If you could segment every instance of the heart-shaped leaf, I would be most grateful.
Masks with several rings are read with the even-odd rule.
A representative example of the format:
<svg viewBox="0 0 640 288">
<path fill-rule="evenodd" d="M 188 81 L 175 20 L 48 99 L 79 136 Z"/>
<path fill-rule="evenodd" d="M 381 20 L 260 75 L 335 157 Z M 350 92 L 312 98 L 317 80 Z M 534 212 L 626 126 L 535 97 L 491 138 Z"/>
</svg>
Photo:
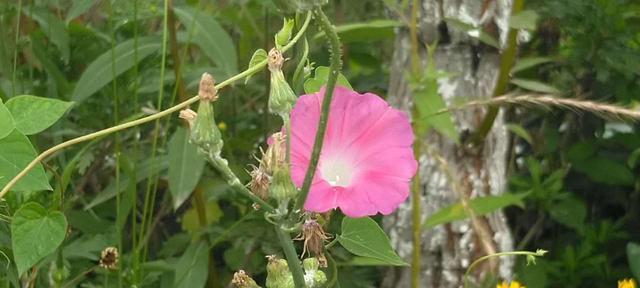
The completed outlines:
<svg viewBox="0 0 640 288">
<path fill-rule="evenodd" d="M 5 104 L 13 116 L 16 128 L 26 135 L 32 135 L 41 132 L 52 125 L 66 113 L 73 104 L 73 102 L 67 102 L 55 99 L 26 95 L 22 95 L 12 98 Z"/>
<path fill-rule="evenodd" d="M 12 116 L 10 112 L 4 104 L 3 104 L 0 99 L 0 140 L 8 135 L 13 131 L 15 127 L 14 122 Z"/>
<path fill-rule="evenodd" d="M 35 150 L 27 137 L 15 129 L 11 134 L 0 140 L 0 187 L 3 187 L 15 176 L 31 162 L 37 155 Z M 14 191 L 25 191 L 52 190 L 41 163 L 37 165 L 19 181 L 16 184 L 12 189 Z"/>
<path fill-rule="evenodd" d="M 358 256 L 368 257 L 377 259 L 388 265 L 403 266 L 409 265 L 403 261 L 395 252 L 391 246 L 388 237 L 375 221 L 368 217 L 360 218 L 353 218 L 345 217 L 342 222 L 342 234 L 338 236 L 339 243 L 348 251 Z"/>
<path fill-rule="evenodd" d="M 316 68 L 314 77 L 306 80 L 304 84 L 304 89 L 307 94 L 319 92 L 322 86 L 326 85 L 328 79 L 329 71 L 329 67 L 320 66 Z M 338 76 L 336 84 L 347 88 L 353 91 L 353 89 L 348 81 L 345 76 L 341 72 Z"/>
<path fill-rule="evenodd" d="M 18 272 L 21 276 L 27 270 L 45 257 L 53 253 L 65 238 L 67 227 L 67 222 L 64 215 L 58 211 L 48 211 L 38 203 L 30 202 L 25 204 L 19 209 L 15 213 L 11 224 L 12 244 L 15 262 L 17 266 Z"/>
</svg>

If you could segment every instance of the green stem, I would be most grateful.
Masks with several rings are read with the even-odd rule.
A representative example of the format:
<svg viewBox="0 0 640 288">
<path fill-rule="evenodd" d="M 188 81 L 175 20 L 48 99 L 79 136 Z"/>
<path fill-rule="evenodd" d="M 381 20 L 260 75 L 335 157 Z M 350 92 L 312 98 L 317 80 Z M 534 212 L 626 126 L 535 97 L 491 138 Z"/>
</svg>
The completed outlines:
<svg viewBox="0 0 640 288">
<path fill-rule="evenodd" d="M 18 42 L 20 34 L 20 28 L 22 9 L 22 0 L 18 0 L 18 8 L 16 16 L 17 17 L 16 30 L 15 40 L 14 59 L 12 77 L 12 96 L 15 96 L 16 92 L 16 74 L 17 70 L 18 52 Z"/>
<path fill-rule="evenodd" d="M 464 275 L 464 287 L 468 287 L 468 276 L 473 269 L 479 264 L 484 261 L 491 258 L 506 256 L 512 256 L 521 255 L 529 257 L 540 257 L 544 256 L 548 252 L 540 249 L 534 252 L 528 251 L 515 251 L 495 253 L 481 257 L 474 261 L 468 268 Z"/>
<path fill-rule="evenodd" d="M 149 116 L 119 125 L 111 127 L 66 141 L 48 149 L 40 154 L 32 161 L 19 173 L 8 182 L 0 192 L 0 200 L 4 197 L 14 185 L 39 163 L 61 150 L 76 144 L 133 127 L 158 119 L 179 111 L 199 101 L 199 96 L 195 96 L 187 100 L 169 108 Z M 254 66 L 214 86 L 219 90 L 229 85 L 234 82 L 253 74 L 262 69 L 268 64 L 266 59 Z M 292 48 L 295 42 L 299 40 L 306 30 L 311 18 L 311 13 L 308 13 L 304 24 L 297 34 L 287 45 L 282 48 L 283 52 Z"/>
<path fill-rule="evenodd" d="M 321 152 L 329 115 L 330 108 L 334 90 L 342 64 L 341 59 L 340 41 L 336 32 L 330 21 L 319 6 L 312 11 L 320 28 L 327 36 L 330 47 L 330 69 L 323 101 L 322 104 L 322 109 L 311 157 L 301 190 L 293 211 L 299 211 L 303 207 L 309 192 L 312 181 L 316 172 L 320 154 Z"/>
<path fill-rule="evenodd" d="M 420 170 L 419 168 L 414 176 L 411 188 L 412 220 L 412 252 L 411 275 L 411 288 L 417 288 L 420 286 L 421 266 L 421 230 L 422 226 L 421 215 L 421 201 Z M 411 50 L 412 74 L 417 75 L 421 74 L 420 66 L 418 34 L 417 20 L 418 16 L 419 1 L 413 0 L 412 2 L 410 27 Z M 416 137 L 414 145 L 414 154 L 416 159 L 420 159 L 423 139 L 420 137 Z M 418 115 L 415 105 L 412 112 L 414 120 Z M 429 57 L 430 62 L 434 57 Z M 415 126 L 412 130 L 416 131 Z"/>
<path fill-rule="evenodd" d="M 280 227 L 276 225 L 275 227 L 275 231 L 282 247 L 284 251 L 288 266 L 293 276 L 295 287 L 306 287 L 304 279 L 304 273 L 299 259 L 291 238 L 288 232 L 283 231 Z"/>
<path fill-rule="evenodd" d="M 502 52 L 499 75 L 492 97 L 497 97 L 505 94 L 508 86 L 510 75 L 510 71 L 515 61 L 517 46 L 517 36 L 518 32 L 516 29 L 510 28 L 508 32 L 506 49 Z M 475 135 L 472 140 L 476 143 L 482 143 L 490 131 L 497 116 L 499 110 L 499 106 L 491 106 L 489 109 Z M 514 0 L 511 16 L 512 17 L 521 11 L 524 5 L 524 0 Z"/>
</svg>

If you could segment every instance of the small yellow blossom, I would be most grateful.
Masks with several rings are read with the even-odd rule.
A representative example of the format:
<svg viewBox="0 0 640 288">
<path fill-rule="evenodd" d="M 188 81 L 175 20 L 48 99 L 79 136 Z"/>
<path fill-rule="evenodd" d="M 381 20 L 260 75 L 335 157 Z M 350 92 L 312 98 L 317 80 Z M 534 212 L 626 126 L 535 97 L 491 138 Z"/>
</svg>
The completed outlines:
<svg viewBox="0 0 640 288">
<path fill-rule="evenodd" d="M 632 279 L 624 279 L 619 281 L 618 282 L 618 288 L 635 288 L 637 287 L 636 282 Z"/>
<path fill-rule="evenodd" d="M 218 123 L 218 128 L 223 131 L 226 130 L 227 126 L 226 123 L 221 121 L 221 122 Z"/>
<path fill-rule="evenodd" d="M 512 281 L 508 284 L 506 281 L 502 281 L 504 282 L 498 284 L 497 287 L 498 288 L 527 288 L 521 284 L 517 281 Z"/>
</svg>

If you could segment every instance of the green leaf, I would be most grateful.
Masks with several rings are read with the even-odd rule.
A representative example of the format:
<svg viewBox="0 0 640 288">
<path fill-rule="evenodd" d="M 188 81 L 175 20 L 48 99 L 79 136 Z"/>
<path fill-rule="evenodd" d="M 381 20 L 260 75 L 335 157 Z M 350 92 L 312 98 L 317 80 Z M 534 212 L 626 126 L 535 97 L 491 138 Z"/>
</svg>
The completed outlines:
<svg viewBox="0 0 640 288">
<path fill-rule="evenodd" d="M 57 47 L 61 54 L 62 59 L 66 62 L 68 62 L 70 53 L 69 42 L 69 36 L 66 25 L 52 13 L 49 10 L 41 8 L 37 8 L 28 10 L 27 15 L 35 20 L 39 25 L 42 31 L 53 44 Z"/>
<path fill-rule="evenodd" d="M 320 66 L 316 68 L 314 77 L 307 79 L 304 84 L 304 89 L 307 94 L 314 93 L 318 92 L 322 86 L 326 85 L 328 78 L 329 71 L 329 67 L 324 66 Z M 353 90 L 353 89 L 345 76 L 341 72 L 337 79 L 337 85 Z"/>
<path fill-rule="evenodd" d="M 250 69 L 254 67 L 258 64 L 268 59 L 268 53 L 263 49 L 257 49 L 252 56 L 249 62 L 248 69 Z M 245 84 L 247 84 L 252 75 L 254 75 L 257 71 L 255 72 L 250 74 L 246 76 L 245 80 Z"/>
<path fill-rule="evenodd" d="M 109 50 L 102 54 L 93 61 L 82 74 L 78 81 L 72 96 L 72 100 L 79 102 L 84 100 L 98 91 L 113 80 L 112 61 L 115 63 L 115 76 L 117 77 L 134 66 L 136 58 L 135 39 L 130 39 L 114 47 L 113 51 Z M 149 37 L 142 37 L 138 38 L 137 61 L 139 62 L 159 49 L 162 45 L 160 38 L 151 36 Z M 112 60 L 112 52 L 115 58 Z"/>
<path fill-rule="evenodd" d="M 552 218 L 559 223 L 574 229 L 579 232 L 583 231 L 585 219 L 587 215 L 587 211 L 586 206 L 583 201 L 577 198 L 572 196 L 567 197 L 559 200 L 552 203 L 551 204 L 548 210 L 549 213 Z"/>
<path fill-rule="evenodd" d="M 170 191 L 173 198 L 174 209 L 176 209 L 189 197 L 199 181 L 203 171 L 205 163 L 204 157 L 197 152 L 197 147 L 189 142 L 189 131 L 184 128 L 178 128 L 171 138 L 168 144 L 169 164 L 168 178 Z"/>
<path fill-rule="evenodd" d="M 201 240 L 191 244 L 181 257 L 175 267 L 174 288 L 180 288 L 203 287 L 207 281 L 209 249 L 205 241 Z"/>
<path fill-rule="evenodd" d="M 340 263 L 340 266 L 386 266 L 391 265 L 387 262 L 376 258 L 365 257 L 355 256 L 349 261 L 344 263 Z"/>
<path fill-rule="evenodd" d="M 409 266 L 395 252 L 391 246 L 388 237 L 375 221 L 368 217 L 360 218 L 353 218 L 345 217 L 342 222 L 342 234 L 338 236 L 339 243 L 348 251 L 358 256 L 373 258 L 380 260 L 387 264 L 397 266 Z"/>
<path fill-rule="evenodd" d="M 510 80 L 510 82 L 515 85 L 521 88 L 532 91 L 537 92 L 552 94 L 560 94 L 560 91 L 556 88 L 550 85 L 534 80 L 515 78 Z"/>
<path fill-rule="evenodd" d="M 67 227 L 67 222 L 63 214 L 58 211 L 48 211 L 38 203 L 30 202 L 25 204 L 15 212 L 11 225 L 12 245 L 15 262 L 17 266 L 18 272 L 21 275 L 31 267 L 48 255 L 52 254 L 65 238 Z"/>
<path fill-rule="evenodd" d="M 509 206 L 515 205 L 522 208 L 524 205 L 523 198 L 529 195 L 531 192 L 514 194 L 507 193 L 496 196 L 489 196 L 474 198 L 469 201 L 469 205 L 475 214 L 475 216 L 481 216 Z M 436 212 L 427 219 L 424 224 L 425 229 L 429 229 L 442 224 L 465 219 L 470 217 L 461 203 L 457 203 L 444 208 L 443 208 Z"/>
<path fill-rule="evenodd" d="M 529 57 L 527 58 L 523 58 L 518 60 L 515 64 L 510 71 L 511 75 L 516 73 L 536 66 L 541 64 L 556 61 L 552 58 L 548 57 Z"/>
<path fill-rule="evenodd" d="M 228 34 L 212 16 L 202 11 L 198 11 L 191 7 L 177 6 L 174 9 L 175 14 L 191 34 L 191 40 L 198 45 L 205 55 L 214 63 L 223 69 L 226 76 L 231 76 L 237 73 L 237 58 L 235 48 L 231 38 Z"/>
<path fill-rule="evenodd" d="M 523 10 L 512 16 L 509 21 L 509 26 L 514 29 L 535 30 L 537 21 L 539 16 L 535 11 L 531 10 Z"/>
<path fill-rule="evenodd" d="M 595 156 L 585 160 L 572 161 L 572 168 L 587 175 L 592 180 L 596 182 L 611 185 L 633 185 L 635 177 L 629 168 L 623 164 L 622 164 L 604 156 Z"/>
<path fill-rule="evenodd" d="M 182 217 L 181 226 L 183 230 L 194 234 L 203 228 L 200 222 L 198 212 L 196 207 L 192 207 L 184 213 Z M 208 201 L 205 206 L 206 221 L 207 225 L 210 225 L 218 222 L 223 215 L 223 212 L 219 205 L 217 201 Z"/>
<path fill-rule="evenodd" d="M 292 32 L 294 25 L 294 19 L 288 19 L 284 18 L 283 26 L 280 31 L 276 33 L 275 38 L 275 44 L 277 49 L 280 49 L 288 43 L 291 37 Z"/>
<path fill-rule="evenodd" d="M 522 138 L 530 144 L 533 145 L 533 139 L 529 133 L 525 128 L 520 125 L 514 123 L 510 123 L 505 126 L 511 131 L 511 132 L 518 136 Z"/>
<path fill-rule="evenodd" d="M 640 244 L 634 243 L 628 243 L 627 246 L 627 255 L 629 264 L 629 268 L 633 274 L 636 279 L 640 279 Z"/>
<path fill-rule="evenodd" d="M 72 6 L 69 10 L 65 19 L 65 22 L 68 23 L 70 22 L 81 15 L 87 12 L 97 1 L 98 0 L 75 0 L 77 1 L 73 1 L 73 5 Z"/>
<path fill-rule="evenodd" d="M 13 118 L 10 112 L 0 99 L 0 139 L 2 139 L 8 135 L 14 130 L 15 126 Z"/>
<path fill-rule="evenodd" d="M 630 154 L 627 160 L 627 164 L 629 168 L 633 169 L 635 168 L 639 158 L 640 158 L 640 148 L 637 148 Z"/>
<path fill-rule="evenodd" d="M 486 44 L 491 46 L 495 48 L 500 48 L 497 40 L 493 37 L 484 31 L 482 27 L 478 27 L 473 25 L 454 18 L 445 18 L 446 23 L 450 26 L 456 29 L 466 32 L 468 36 L 475 38 Z"/>
<path fill-rule="evenodd" d="M 34 148 L 27 137 L 15 129 L 11 134 L 0 140 L 0 187 L 4 187 L 8 182 L 28 165 L 32 160 L 36 158 L 37 154 Z M 49 183 L 42 165 L 39 162 L 35 167 L 20 180 L 16 184 L 12 189 L 14 191 L 27 191 L 48 190 L 52 189 Z"/>
<path fill-rule="evenodd" d="M 368 42 L 380 40 L 391 39 L 395 36 L 395 28 L 401 26 L 400 21 L 381 19 L 377 19 L 366 22 L 345 24 L 346 25 L 340 25 L 335 27 L 340 39 L 343 43 L 356 42 Z M 324 32 L 319 32 L 313 36 L 313 40 L 317 40 L 320 38 L 325 36 Z"/>
<path fill-rule="evenodd" d="M 412 90 L 416 111 L 416 119 L 414 124 L 417 136 L 422 138 L 432 128 L 447 137 L 457 142 L 458 140 L 458 135 L 451 113 L 445 113 L 435 114 L 439 111 L 446 108 L 446 104 L 443 98 L 438 91 L 438 84 L 437 79 L 449 76 L 436 69 L 433 59 L 435 49 L 430 48 L 428 52 L 428 63 L 423 76 L 419 80 L 416 76 L 411 80 L 410 87 Z"/>
<path fill-rule="evenodd" d="M 73 102 L 67 102 L 55 99 L 26 95 L 22 95 L 12 98 L 5 104 L 13 116 L 15 127 L 25 135 L 32 135 L 40 132 L 51 126 L 67 112 L 73 104 Z"/>
</svg>

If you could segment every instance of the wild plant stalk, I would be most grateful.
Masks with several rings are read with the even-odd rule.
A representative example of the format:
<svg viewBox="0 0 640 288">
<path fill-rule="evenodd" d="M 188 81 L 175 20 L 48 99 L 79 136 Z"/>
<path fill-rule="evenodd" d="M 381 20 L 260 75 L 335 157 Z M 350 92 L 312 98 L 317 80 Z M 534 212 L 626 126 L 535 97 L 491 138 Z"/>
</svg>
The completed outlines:
<svg viewBox="0 0 640 288">
<path fill-rule="evenodd" d="M 60 151 L 76 144 L 91 140 L 100 136 L 107 135 L 130 128 L 135 127 L 164 117 L 181 110 L 199 101 L 199 96 L 196 95 L 181 103 L 151 115 L 135 120 L 101 130 L 82 136 L 71 139 L 50 148 L 41 153 L 22 170 L 7 183 L 0 192 L 0 198 L 3 198 L 17 182 L 21 179 L 38 164 Z M 219 90 L 237 81 L 255 73 L 263 69 L 267 63 L 266 59 L 253 66 L 221 82 L 214 87 Z M 305 22 L 301 28 L 288 44 L 281 49 L 283 52 L 291 49 L 294 45 L 303 35 L 307 28 L 311 18 L 311 13 L 308 13 Z"/>
</svg>

